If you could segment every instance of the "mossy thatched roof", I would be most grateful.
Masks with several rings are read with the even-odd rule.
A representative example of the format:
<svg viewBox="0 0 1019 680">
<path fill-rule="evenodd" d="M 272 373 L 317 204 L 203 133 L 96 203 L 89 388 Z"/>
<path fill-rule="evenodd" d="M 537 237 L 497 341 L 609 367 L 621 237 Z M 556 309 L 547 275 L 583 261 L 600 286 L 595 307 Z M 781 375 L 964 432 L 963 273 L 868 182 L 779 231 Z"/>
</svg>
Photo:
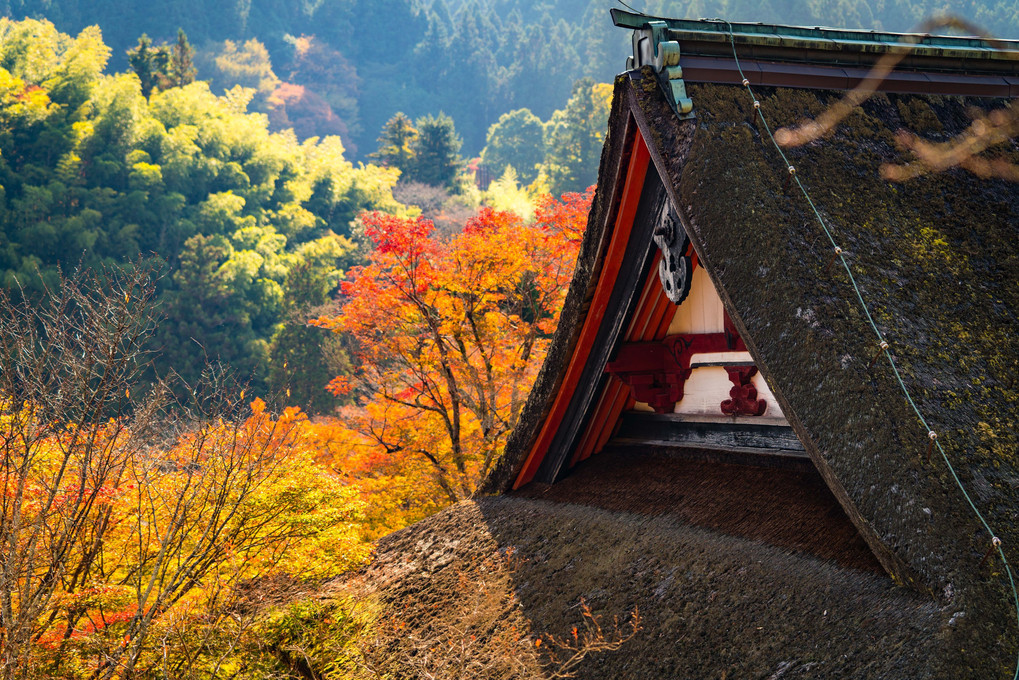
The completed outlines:
<svg viewBox="0 0 1019 680">
<path fill-rule="evenodd" d="M 698 130 L 679 168 L 667 144 L 660 149 L 679 205 L 708 270 L 723 293 L 754 356 L 820 471 L 855 521 L 891 554 L 894 578 L 966 613 L 966 623 L 946 636 L 938 655 L 955 677 L 1004 677 L 1014 669 L 1017 634 L 1014 605 L 999 559 L 980 565 L 992 538 L 981 527 L 945 465 L 936 455 L 927 463 L 928 438 L 884 360 L 868 368 L 877 346 L 844 272 L 828 265 L 832 251 L 803 197 L 783 189 L 783 164 L 753 119 L 750 99 L 729 86 L 693 87 L 700 109 Z M 878 327 L 889 342 L 906 385 L 980 509 L 1002 540 L 1008 557 L 1019 562 L 1019 435 L 1019 397 L 1014 387 L 1019 366 L 1019 189 L 1004 180 L 983 180 L 959 169 L 892 185 L 878 177 L 879 163 L 908 161 L 895 147 L 894 132 L 903 126 L 939 140 L 958 133 L 968 124 L 967 106 L 991 107 L 1002 103 L 884 95 L 867 102 L 830 137 L 788 154 L 843 248 Z M 820 112 L 842 94 L 774 90 L 757 94 L 773 126 L 786 125 Z M 665 116 L 651 96 L 641 104 L 651 117 Z M 1014 145 L 1007 155 L 1019 157 Z"/>
<path fill-rule="evenodd" d="M 935 609 L 953 612 L 938 624 L 928 663 L 894 677 L 1012 677 L 1017 641 L 1016 614 L 1000 558 L 980 562 L 991 543 L 938 454 L 927 461 L 928 437 L 884 361 L 868 368 L 878 346 L 843 270 L 829 266 L 831 247 L 802 196 L 786 182 L 785 167 L 760 124 L 743 87 L 722 85 L 688 85 L 697 118 L 680 122 L 666 101 L 653 74 L 647 71 L 619 77 L 598 190 L 573 289 L 548 361 L 490 489 L 509 488 L 556 391 L 597 276 L 627 148 L 627 119 L 632 116 L 651 150 L 653 162 L 733 320 L 818 470 L 896 582 L 922 594 Z M 991 108 L 1004 102 L 947 97 L 879 94 L 864 104 L 830 136 L 787 153 L 845 253 L 876 323 L 887 340 L 907 386 L 981 512 L 1000 538 L 1009 559 L 1019 564 L 1019 394 L 1019 187 L 1002 180 L 981 179 L 959 169 L 892 184 L 878 176 L 880 163 L 909 161 L 895 144 L 895 131 L 905 127 L 933 140 L 947 139 L 969 125 L 969 107 Z M 763 87 L 756 93 L 773 128 L 819 114 L 843 93 Z M 1019 147 L 1014 143 L 1002 153 L 1015 163 Z M 918 634 L 908 644 L 925 643 Z"/>
<path fill-rule="evenodd" d="M 547 636 L 572 642 L 572 629 L 586 630 L 581 602 L 588 604 L 610 643 L 629 633 L 626 622 L 636 608 L 642 629 L 615 651 L 591 651 L 572 672 L 585 680 L 614 680 L 751 678 L 816 679 L 937 677 L 938 652 L 945 634 L 963 619 L 929 598 L 895 586 L 883 575 L 846 568 L 817 558 L 685 525 L 671 516 L 653 516 L 504 496 L 464 502 L 381 540 L 373 564 L 358 577 L 360 592 L 372 594 L 382 619 L 392 624 L 399 633 L 382 637 L 370 656 L 383 660 L 377 671 L 399 677 L 551 678 L 570 654 L 559 650 L 557 663 L 546 652 L 556 648 Z M 618 637 L 612 622 L 617 616 L 621 625 Z"/>
</svg>

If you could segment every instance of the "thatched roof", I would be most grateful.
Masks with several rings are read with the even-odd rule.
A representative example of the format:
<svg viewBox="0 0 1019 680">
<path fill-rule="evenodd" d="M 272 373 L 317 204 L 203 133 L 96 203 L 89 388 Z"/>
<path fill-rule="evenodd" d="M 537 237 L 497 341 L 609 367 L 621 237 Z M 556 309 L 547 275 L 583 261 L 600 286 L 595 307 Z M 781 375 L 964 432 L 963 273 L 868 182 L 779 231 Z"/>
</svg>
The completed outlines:
<svg viewBox="0 0 1019 680">
<path fill-rule="evenodd" d="M 1000 677 L 1013 667 L 1017 635 L 1014 606 L 998 560 L 980 566 L 990 542 L 945 466 L 936 456 L 926 463 L 927 433 L 905 400 L 886 362 L 867 369 L 877 347 L 843 271 L 826 267 L 831 254 L 802 198 L 782 190 L 781 164 L 755 127 L 744 123 L 752 115 L 748 98 L 735 97 L 731 87 L 705 86 L 692 92 L 701 105 L 700 126 L 684 158 L 667 144 L 660 147 L 673 190 L 707 268 L 723 292 L 750 349 L 815 463 L 861 531 L 872 530 L 878 546 L 892 554 L 892 577 L 966 613 L 966 623 L 945 637 L 938 655 L 961 678 L 965 669 L 981 669 L 974 677 Z M 966 106 L 994 106 L 989 102 L 887 95 L 870 100 L 831 137 L 789 155 L 837 234 L 879 328 L 889 341 L 907 387 L 1012 560 L 1019 560 L 1019 503 L 1019 398 L 1014 387 L 1019 363 L 1019 262 L 1013 245 L 1019 237 L 1019 190 L 1007 181 L 979 179 L 959 169 L 894 185 L 879 179 L 876 167 L 883 161 L 901 161 L 892 136 L 900 126 L 943 137 L 961 132 L 968 121 Z M 776 90 L 758 94 L 776 126 L 819 112 L 838 95 Z M 667 114 L 651 96 L 640 102 L 649 117 L 665 122 Z"/>
<path fill-rule="evenodd" d="M 585 668 L 580 677 L 803 677 L 983 678 L 1012 676 L 1019 637 L 1012 592 L 997 554 L 981 561 L 992 543 L 937 451 L 928 462 L 928 436 L 884 360 L 870 366 L 878 345 L 843 270 L 829 266 L 832 251 L 805 199 L 786 180 L 786 170 L 740 84 L 686 84 L 696 118 L 681 119 L 649 67 L 618 77 L 598 187 L 576 273 L 548 358 L 488 491 L 506 491 L 515 484 L 532 450 L 560 389 L 606 257 L 636 129 L 648 145 L 653 166 L 647 175 L 675 208 L 729 315 L 828 489 L 884 567 L 887 576 L 860 572 L 716 531 L 686 527 L 674 514 L 647 519 L 636 506 L 613 512 L 520 499 L 489 499 L 444 515 L 442 532 L 454 531 L 464 515 L 499 546 L 514 545 L 526 561 L 514 583 L 526 617 L 536 629 L 563 630 L 576 597 L 597 598 L 606 612 L 641 605 L 650 634 L 628 649 Z M 1001 539 L 1006 557 L 1019 565 L 1019 253 L 1019 189 L 1004 180 L 981 179 L 958 168 L 893 185 L 878 176 L 880 163 L 909 161 L 895 144 L 895 131 L 905 127 L 933 140 L 946 140 L 968 126 L 970 106 L 985 110 L 1006 102 L 953 96 L 880 93 L 862 105 L 830 136 L 787 154 L 841 246 L 906 385 L 980 512 Z M 760 86 L 754 91 L 773 128 L 816 115 L 842 96 L 842 92 Z M 545 482 L 562 478 L 569 465 L 560 461 Z M 1002 153 L 1015 163 L 1019 158 L 1015 142 Z M 839 624 L 817 611 L 840 612 Z"/>
<path fill-rule="evenodd" d="M 583 680 L 647 680 L 651 678 L 809 678 L 813 679 L 942 677 L 937 671 L 942 640 L 964 617 L 925 596 L 892 585 L 886 577 L 756 542 L 684 525 L 671 515 L 652 516 L 512 497 L 493 497 L 464 502 L 381 540 L 372 566 L 361 575 L 361 592 L 374 596 L 384 619 L 396 626 L 398 634 L 385 638 L 371 656 L 387 660 L 379 670 L 403 677 L 464 677 L 448 671 L 455 666 L 480 678 L 545 678 L 560 667 L 545 655 L 549 642 L 536 649 L 535 638 L 550 635 L 570 641 L 573 626 L 585 630 L 580 600 L 591 606 L 609 640 L 616 639 L 612 621 L 617 616 L 624 635 L 629 614 L 637 607 L 643 628 L 616 651 L 589 654 L 574 671 Z"/>
</svg>

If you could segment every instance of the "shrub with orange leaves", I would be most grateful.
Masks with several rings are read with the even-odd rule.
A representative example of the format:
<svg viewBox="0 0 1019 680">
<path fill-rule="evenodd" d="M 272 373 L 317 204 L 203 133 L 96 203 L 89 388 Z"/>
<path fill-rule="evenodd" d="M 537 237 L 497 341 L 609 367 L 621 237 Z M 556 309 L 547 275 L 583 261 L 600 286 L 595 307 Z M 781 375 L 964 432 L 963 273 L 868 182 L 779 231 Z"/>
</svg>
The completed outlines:
<svg viewBox="0 0 1019 680">
<path fill-rule="evenodd" d="M 442 240 L 429 220 L 399 218 L 378 213 L 363 215 L 365 233 L 375 245 L 366 265 L 355 270 L 342 287 L 343 307 L 338 315 L 316 319 L 312 323 L 352 337 L 359 366 L 355 374 L 338 378 L 331 386 L 336 392 L 354 390 L 361 402 L 341 413 L 345 426 L 360 435 L 354 439 L 357 456 L 345 455 L 342 466 L 355 465 L 358 456 L 374 461 L 370 467 L 385 466 L 414 471 L 419 481 L 430 480 L 434 504 L 469 497 L 499 458 L 547 350 L 569 284 L 592 195 L 592 189 L 584 194 L 565 194 L 561 200 L 544 198 L 530 223 L 511 213 L 482 208 L 461 233 Z"/>
<path fill-rule="evenodd" d="M 0 527 L 7 529 L 21 554 L 4 582 L 10 590 L 11 619 L 31 633 L 31 644 L 17 649 L 0 638 L 0 651 L 18 661 L 0 669 L 1 676 L 14 678 L 45 668 L 48 676 L 109 678 L 141 675 L 156 663 L 172 669 L 185 660 L 194 664 L 196 650 L 181 648 L 215 618 L 238 585 L 283 569 L 304 578 L 333 576 L 368 556 L 369 546 L 360 536 L 358 492 L 315 460 L 309 423 L 299 409 L 289 408 L 275 418 L 257 398 L 246 418 L 213 419 L 183 428 L 168 447 L 138 447 L 131 426 L 112 421 L 87 433 L 95 440 L 90 448 L 106 451 L 114 473 L 100 480 L 61 470 L 68 441 L 83 436 L 80 430 L 37 438 L 21 484 L 10 484 L 13 471 L 5 467 L 4 507 L 16 505 L 17 523 L 0 514 Z M 79 516 L 82 522 L 75 539 L 65 547 L 50 538 Z M 8 404 L 0 403 L 0 420 L 9 427 L 16 416 L 27 430 L 32 422 L 25 414 L 12 415 Z M 47 570 L 57 576 L 46 590 L 39 579 Z M 164 638 L 156 649 L 151 636 L 155 630 Z M 79 499 L 91 498 L 88 516 Z"/>
</svg>

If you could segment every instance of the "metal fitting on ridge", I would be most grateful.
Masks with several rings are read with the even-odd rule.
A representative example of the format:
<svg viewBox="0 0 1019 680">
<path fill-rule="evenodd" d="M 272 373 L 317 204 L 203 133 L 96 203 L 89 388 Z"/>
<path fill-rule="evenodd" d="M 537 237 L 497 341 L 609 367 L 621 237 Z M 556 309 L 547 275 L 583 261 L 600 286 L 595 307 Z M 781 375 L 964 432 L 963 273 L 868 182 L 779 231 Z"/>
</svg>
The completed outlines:
<svg viewBox="0 0 1019 680">
<path fill-rule="evenodd" d="M 633 56 L 627 58 L 627 70 L 638 69 L 646 65 L 653 68 L 672 108 L 681 119 L 693 118 L 693 103 L 686 92 L 682 68 L 680 64 L 680 46 L 678 42 L 668 39 L 668 25 L 661 21 L 649 21 L 642 28 L 634 30 L 632 39 L 633 49 Z"/>
</svg>

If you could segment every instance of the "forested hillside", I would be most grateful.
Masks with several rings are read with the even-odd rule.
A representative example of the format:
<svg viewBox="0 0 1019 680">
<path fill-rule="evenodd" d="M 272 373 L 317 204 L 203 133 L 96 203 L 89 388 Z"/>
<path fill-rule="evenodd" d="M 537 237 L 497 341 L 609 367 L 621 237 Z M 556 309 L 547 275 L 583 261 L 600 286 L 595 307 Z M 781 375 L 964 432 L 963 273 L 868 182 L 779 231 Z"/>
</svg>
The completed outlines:
<svg viewBox="0 0 1019 680">
<path fill-rule="evenodd" d="M 292 313 L 303 305 L 324 303 L 352 256 L 351 224 L 363 209 L 402 210 L 391 194 L 398 171 L 373 166 L 355 167 L 344 158 L 341 139 L 334 137 L 299 143 L 292 133 L 270 133 L 263 115 L 245 113 L 251 92 L 238 89 L 219 99 L 203 81 L 151 91 L 146 99 L 134 74 L 107 74 L 103 71 L 110 52 L 94 27 L 71 39 L 44 22 L 0 22 L 0 277 L 5 288 L 20 288 L 30 299 L 58 286 L 58 270 L 125 264 L 152 257 L 164 263 L 159 295 L 164 321 L 153 341 L 157 369 L 173 369 L 189 382 L 195 381 L 209 361 L 224 363 L 240 375 L 266 379 L 270 352 L 286 353 L 285 337 L 277 338 Z M 319 387 L 329 378 L 327 369 L 319 365 Z"/>
<path fill-rule="evenodd" d="M 270 132 L 267 116 L 248 111 L 258 90 L 236 86 L 217 97 L 205 81 L 195 80 L 185 35 L 171 52 L 146 43 L 131 51 L 132 71 L 114 74 L 105 71 L 111 51 L 96 28 L 85 28 L 76 38 L 60 33 L 47 21 L 0 19 L 0 286 L 37 300 L 58 286 L 60 271 L 130 266 L 141 258 L 159 261 L 158 300 L 162 321 L 151 342 L 155 374 L 175 373 L 192 385 L 212 363 L 250 382 L 255 395 L 286 394 L 287 402 L 321 414 L 340 403 L 324 390 L 329 379 L 347 370 L 345 341 L 305 325 L 332 298 L 349 267 L 363 263 L 372 245 L 361 230 L 359 216 L 368 209 L 399 217 L 432 216 L 445 235 L 459 231 L 481 202 L 529 217 L 541 188 L 579 192 L 592 183 L 608 111 L 607 87 L 580 80 L 567 106 L 546 125 L 528 113 L 536 135 L 522 137 L 511 122 L 496 127 L 491 158 L 501 175 L 506 165 L 520 166 L 525 183 L 534 183 L 537 163 L 543 176 L 528 193 L 519 187 L 512 170 L 482 195 L 459 155 L 459 141 L 451 119 L 445 116 L 393 119 L 394 145 L 372 154 L 385 164 L 353 164 L 346 159 L 342 138 L 332 136 L 299 141 L 292 131 Z"/>
<path fill-rule="evenodd" d="M 276 96 L 275 121 L 280 126 L 290 124 L 305 134 L 339 133 L 358 159 L 375 149 L 375 139 L 384 122 L 400 110 L 412 118 L 443 111 L 453 116 L 467 156 L 478 155 L 485 143 L 485 131 L 503 113 L 525 107 L 544 120 L 565 103 L 573 83 L 586 75 L 604 83 L 623 68 L 629 36 L 610 25 L 609 3 L 577 0 L 550 2 L 531 0 L 321 0 L 300 2 L 257 0 L 217 3 L 195 3 L 184 0 L 94 2 L 90 0 L 2 0 L 0 10 L 11 17 L 46 17 L 62 31 L 74 33 L 89 25 L 98 25 L 112 50 L 114 68 L 126 68 L 125 53 L 144 32 L 157 41 L 173 42 L 178 28 L 183 28 L 213 71 L 217 60 L 227 69 L 226 79 L 200 68 L 199 77 L 220 82 L 255 77 L 266 89 L 264 97 Z M 650 14 L 893 30 L 909 30 L 926 16 L 946 9 L 945 3 L 932 0 L 828 0 L 817 2 L 790 0 L 651 0 L 631 5 Z M 947 8 L 985 26 L 1003 37 L 1019 37 L 1019 5 L 1009 0 L 972 0 L 950 4 Z M 245 53 L 245 42 L 259 41 Z"/>
<path fill-rule="evenodd" d="M 170 47 L 143 38 L 128 54 L 129 70 L 109 72 L 110 50 L 95 27 L 71 37 L 46 20 L 0 21 L 0 500 L 0 678 L 295 678 L 294 638 L 314 628 L 279 590 L 335 575 L 367 558 L 372 540 L 473 493 L 502 454 L 556 326 L 590 204 L 590 193 L 551 198 L 542 188 L 566 189 L 590 183 L 607 116 L 606 86 L 582 79 L 546 125 L 527 113 L 524 130 L 537 133 L 531 185 L 522 189 L 512 168 L 481 192 L 462 159 L 454 122 L 445 115 L 391 118 L 392 145 L 381 144 L 374 156 L 389 166 L 350 163 L 339 136 L 299 140 L 292 131 L 270 132 L 268 115 L 250 111 L 259 89 L 234 86 L 218 97 L 195 73 L 192 50 L 183 31 Z M 384 625 L 356 606 L 334 636 L 367 645 Z M 493 159 L 521 165 L 520 131 L 510 115 L 494 136 Z M 364 667 L 350 642 L 350 676 Z"/>
</svg>

